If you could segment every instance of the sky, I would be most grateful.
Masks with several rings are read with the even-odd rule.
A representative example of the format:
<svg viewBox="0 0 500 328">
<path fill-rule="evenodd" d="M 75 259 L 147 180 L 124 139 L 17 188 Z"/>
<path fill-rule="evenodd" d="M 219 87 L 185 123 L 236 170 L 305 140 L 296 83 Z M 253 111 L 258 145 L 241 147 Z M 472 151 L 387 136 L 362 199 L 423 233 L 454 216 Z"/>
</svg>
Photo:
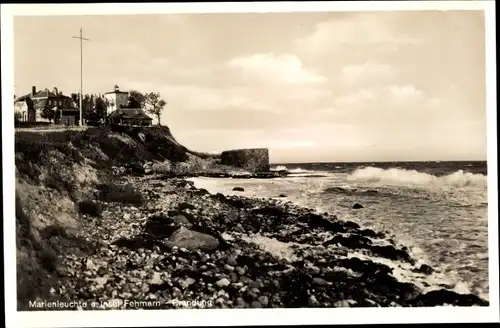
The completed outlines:
<svg viewBox="0 0 500 328">
<path fill-rule="evenodd" d="M 16 95 L 28 94 L 34 85 L 39 89 L 56 87 L 65 94 L 79 91 L 80 79 L 80 43 L 72 36 L 78 36 L 80 27 L 89 41 L 84 43 L 84 93 L 106 93 L 116 84 L 125 91 L 159 92 L 166 103 L 161 123 L 169 126 L 177 140 L 190 149 L 206 152 L 219 152 L 230 149 L 269 147 L 271 163 L 366 161 L 468 160 L 486 160 L 486 118 L 485 33 L 483 11 L 394 11 L 379 12 L 253 13 L 72 16 L 21 16 L 14 19 L 14 86 Z"/>
</svg>

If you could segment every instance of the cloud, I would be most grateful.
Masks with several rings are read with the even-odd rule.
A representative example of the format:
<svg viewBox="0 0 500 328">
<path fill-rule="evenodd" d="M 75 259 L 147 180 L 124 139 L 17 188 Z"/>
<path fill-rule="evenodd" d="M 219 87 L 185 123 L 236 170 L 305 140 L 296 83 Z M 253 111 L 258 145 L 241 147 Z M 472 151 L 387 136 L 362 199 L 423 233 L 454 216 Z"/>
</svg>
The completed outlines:
<svg viewBox="0 0 500 328">
<path fill-rule="evenodd" d="M 379 84 L 385 81 L 389 81 L 397 77 L 397 69 L 389 65 L 374 62 L 369 60 L 363 64 L 359 65 L 350 65 L 346 66 L 341 69 L 341 78 L 343 82 L 349 85 L 362 85 Z"/>
<path fill-rule="evenodd" d="M 371 47 L 372 51 L 383 52 L 393 52 L 401 45 L 412 45 L 419 44 L 419 40 L 413 38 L 398 31 L 398 18 L 394 15 L 386 13 L 359 13 L 351 16 L 338 19 L 333 19 L 316 24 L 312 32 L 295 40 L 296 47 L 310 54 L 316 54 L 327 55 L 333 52 L 341 53 L 345 47 Z"/>
<path fill-rule="evenodd" d="M 239 70 L 241 74 L 241 78 L 251 83 L 259 83 L 281 85 L 292 85 L 315 84 L 326 82 L 326 78 L 309 71 L 304 68 L 301 61 L 297 56 L 288 54 L 275 55 L 271 53 L 265 54 L 256 54 L 249 56 L 235 58 L 229 61 L 228 65 Z"/>
<path fill-rule="evenodd" d="M 391 85 L 389 86 L 375 87 L 367 89 L 362 89 L 342 96 L 335 99 L 334 105 L 336 108 L 349 110 L 356 109 L 362 109 L 366 110 L 375 109 L 381 110 L 388 109 L 403 109 L 410 107 L 413 109 L 422 105 L 422 101 L 429 101 L 429 104 L 435 105 L 439 101 L 435 99 L 432 100 L 428 99 L 424 92 L 411 85 Z"/>
</svg>

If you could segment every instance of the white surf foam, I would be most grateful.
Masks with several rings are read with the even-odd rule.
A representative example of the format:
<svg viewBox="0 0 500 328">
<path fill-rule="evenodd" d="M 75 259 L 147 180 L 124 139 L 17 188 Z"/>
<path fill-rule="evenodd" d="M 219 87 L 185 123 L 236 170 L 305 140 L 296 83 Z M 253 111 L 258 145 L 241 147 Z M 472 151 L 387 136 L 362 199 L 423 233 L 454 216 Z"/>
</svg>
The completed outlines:
<svg viewBox="0 0 500 328">
<path fill-rule="evenodd" d="M 466 172 L 460 170 L 448 175 L 439 177 L 434 175 L 413 170 L 409 170 L 396 168 L 384 169 L 373 167 L 367 167 L 363 168 L 359 168 L 347 177 L 349 181 L 404 185 L 414 185 L 442 187 L 446 186 L 453 187 L 466 187 L 470 186 L 479 187 L 487 187 L 487 178 L 485 175 Z"/>
</svg>

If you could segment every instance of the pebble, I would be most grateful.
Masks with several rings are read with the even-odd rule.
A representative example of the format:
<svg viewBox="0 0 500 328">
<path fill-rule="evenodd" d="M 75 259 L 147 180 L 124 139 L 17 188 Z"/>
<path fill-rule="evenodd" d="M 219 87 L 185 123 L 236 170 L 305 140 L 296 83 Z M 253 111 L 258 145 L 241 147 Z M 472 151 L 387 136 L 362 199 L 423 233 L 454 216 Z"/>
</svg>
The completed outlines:
<svg viewBox="0 0 500 328">
<path fill-rule="evenodd" d="M 262 308 L 262 304 L 258 301 L 253 301 L 251 304 L 251 308 Z"/>
<path fill-rule="evenodd" d="M 243 298 L 239 297 L 238 297 L 235 302 L 236 306 L 239 307 L 246 307 L 247 305 L 247 304 L 244 300 Z"/>
<path fill-rule="evenodd" d="M 235 269 L 238 273 L 239 274 L 242 276 L 246 273 L 246 270 L 243 268 L 238 266 L 238 267 L 235 268 Z"/>
<path fill-rule="evenodd" d="M 269 303 L 269 298 L 266 296 L 260 296 L 258 299 L 258 300 L 263 306 L 267 306 Z"/>
<path fill-rule="evenodd" d="M 129 220 L 131 217 L 132 216 L 128 213 L 124 213 L 123 218 L 125 220 Z"/>
<path fill-rule="evenodd" d="M 308 302 L 310 306 L 315 306 L 319 304 L 318 300 L 317 299 L 314 295 L 312 295 L 309 297 L 309 301 Z"/>
<path fill-rule="evenodd" d="M 237 274 L 233 272 L 232 274 L 231 272 L 230 279 L 233 283 L 233 285 L 239 281 L 239 278 Z"/>
<path fill-rule="evenodd" d="M 342 301 L 338 301 L 333 304 L 335 308 L 336 307 L 349 307 L 349 302 L 346 300 L 340 300 Z"/>
<path fill-rule="evenodd" d="M 230 256 L 227 261 L 227 265 L 234 267 L 236 267 L 238 264 L 236 256 Z"/>
<path fill-rule="evenodd" d="M 264 286 L 263 282 L 259 279 L 256 279 L 255 281 L 250 284 L 250 287 L 257 289 L 261 288 L 265 287 Z"/>
<path fill-rule="evenodd" d="M 172 295 L 175 297 L 180 297 L 182 294 L 181 290 L 179 288 L 175 287 L 172 290 Z"/>
<path fill-rule="evenodd" d="M 196 282 L 195 279 L 189 277 L 187 278 L 183 281 L 180 284 L 183 289 L 189 288 L 188 287 Z"/>
<path fill-rule="evenodd" d="M 226 287 L 230 285 L 231 283 L 227 278 L 224 278 L 220 279 L 220 280 L 216 282 L 216 285 L 220 287 Z"/>
<path fill-rule="evenodd" d="M 234 267 L 228 264 L 226 264 L 225 267 L 226 270 L 230 272 L 234 271 Z"/>
<path fill-rule="evenodd" d="M 313 284 L 317 285 L 322 286 L 328 285 L 328 282 L 322 278 L 316 277 L 314 278 L 313 279 Z"/>
</svg>

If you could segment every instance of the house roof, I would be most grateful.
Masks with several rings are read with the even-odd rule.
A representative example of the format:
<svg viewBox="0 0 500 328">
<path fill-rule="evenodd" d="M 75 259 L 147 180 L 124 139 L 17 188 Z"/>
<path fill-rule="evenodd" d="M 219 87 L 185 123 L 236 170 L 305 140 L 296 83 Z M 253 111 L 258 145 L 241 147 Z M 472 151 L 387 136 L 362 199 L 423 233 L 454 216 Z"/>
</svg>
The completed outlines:
<svg viewBox="0 0 500 328">
<path fill-rule="evenodd" d="M 128 119 L 147 120 L 152 120 L 152 118 L 147 115 L 142 109 L 136 108 L 120 108 L 110 113 L 109 118 L 114 119 Z"/>
<path fill-rule="evenodd" d="M 15 99 L 15 102 L 24 101 L 27 99 L 31 98 L 31 94 L 28 94 L 21 96 Z"/>
</svg>

